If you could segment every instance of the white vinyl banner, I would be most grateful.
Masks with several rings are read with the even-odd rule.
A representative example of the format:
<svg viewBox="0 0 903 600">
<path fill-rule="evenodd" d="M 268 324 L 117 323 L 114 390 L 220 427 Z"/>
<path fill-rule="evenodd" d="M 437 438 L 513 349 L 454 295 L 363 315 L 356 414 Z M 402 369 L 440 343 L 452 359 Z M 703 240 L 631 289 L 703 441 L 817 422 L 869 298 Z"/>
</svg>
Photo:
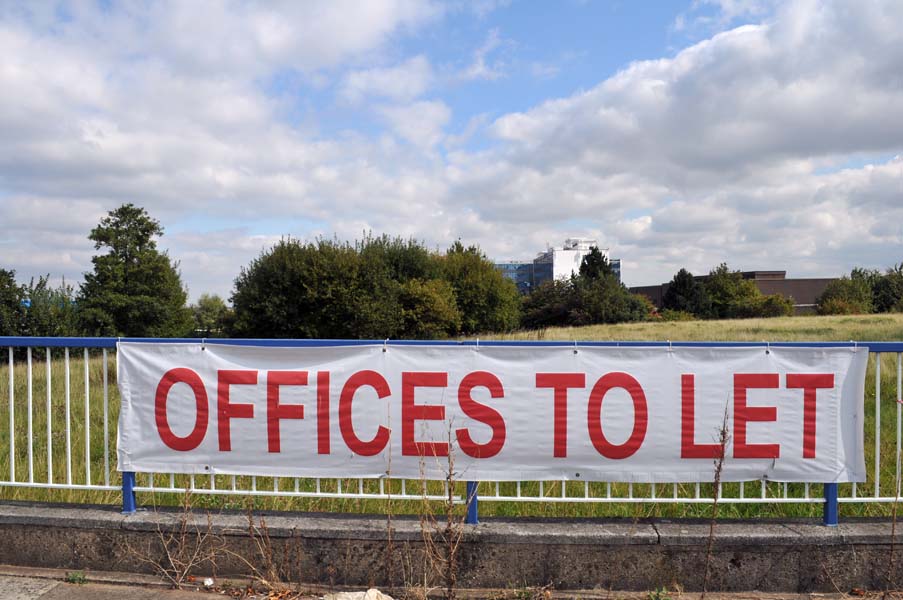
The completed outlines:
<svg viewBox="0 0 903 600">
<path fill-rule="evenodd" d="M 237 346 L 224 344 L 123 342 L 118 345 L 118 383 L 122 400 L 118 439 L 119 467 L 122 471 L 303 477 L 356 477 L 445 478 L 451 464 L 458 480 L 568 480 L 646 482 L 711 482 L 718 457 L 723 454 L 722 481 L 763 479 L 793 482 L 864 482 L 863 395 L 868 353 L 866 349 L 774 347 L 605 347 L 433 345 L 367 345 L 296 347 Z"/>
</svg>

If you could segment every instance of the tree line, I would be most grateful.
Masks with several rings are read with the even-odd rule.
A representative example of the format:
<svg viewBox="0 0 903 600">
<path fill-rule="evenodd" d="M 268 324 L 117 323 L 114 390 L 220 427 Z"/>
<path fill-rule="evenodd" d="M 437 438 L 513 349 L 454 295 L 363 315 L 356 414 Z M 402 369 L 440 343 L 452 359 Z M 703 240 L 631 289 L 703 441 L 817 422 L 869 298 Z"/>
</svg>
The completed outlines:
<svg viewBox="0 0 903 600">
<path fill-rule="evenodd" d="M 646 296 L 631 293 L 618 279 L 604 255 L 593 247 L 571 278 L 546 282 L 522 297 L 513 282 L 504 277 L 479 248 L 456 242 L 444 252 L 431 250 L 418 240 L 368 235 L 353 243 L 327 239 L 304 242 L 294 238 L 284 238 L 239 270 L 228 305 L 219 295 L 202 294 L 194 305 L 187 306 L 187 291 L 180 278 L 179 264 L 156 247 L 164 228 L 142 208 L 127 203 L 104 216 L 88 236 L 98 252 L 78 289 L 65 282 L 52 288 L 46 275 L 19 286 L 14 272 L 0 268 L 0 335 L 53 336 L 214 337 L 377 339 L 433 339 L 554 326 L 571 326 L 651 320 L 716 319 L 783 316 L 793 313 L 793 299 L 760 293 L 754 282 L 722 263 L 700 278 L 681 268 L 671 280 L 659 312 Z M 903 311 L 903 263 L 885 271 L 859 269 L 831 283 L 817 303 L 820 314 Z"/>
</svg>

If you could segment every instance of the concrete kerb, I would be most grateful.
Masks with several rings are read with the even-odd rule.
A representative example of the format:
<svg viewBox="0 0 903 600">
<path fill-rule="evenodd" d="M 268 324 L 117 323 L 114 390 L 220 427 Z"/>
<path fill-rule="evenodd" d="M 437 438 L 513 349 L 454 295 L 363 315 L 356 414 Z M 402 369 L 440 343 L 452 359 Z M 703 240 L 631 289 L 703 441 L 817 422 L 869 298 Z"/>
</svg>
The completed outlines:
<svg viewBox="0 0 903 600">
<path fill-rule="evenodd" d="M 468 588 L 513 588 L 550 585 L 558 589 L 600 589 L 645 590 L 677 585 L 690 592 L 701 586 L 709 531 L 708 521 L 659 520 L 555 519 L 485 519 L 479 525 L 466 525 L 459 555 L 459 583 Z M 895 561 L 894 573 L 888 573 L 892 524 L 883 520 L 848 520 L 835 528 L 824 527 L 814 520 L 719 522 L 715 531 L 711 589 L 729 591 L 839 592 L 853 588 L 886 589 L 888 581 L 903 581 L 903 560 Z M 148 573 L 151 567 L 123 550 L 129 546 L 149 546 L 158 541 L 158 531 L 174 531 L 185 517 L 191 529 L 207 530 L 208 514 L 198 509 L 186 516 L 174 509 L 145 510 L 122 516 L 116 507 L 0 502 L 0 563 L 33 567 Z M 294 564 L 285 565 L 294 581 L 323 585 L 398 587 L 423 578 L 423 532 L 417 517 L 393 516 L 391 555 L 386 517 L 300 513 L 254 513 L 255 526 L 263 516 L 274 555 L 297 554 Z M 255 560 L 247 514 L 235 510 L 209 514 L 209 527 L 233 551 Z M 219 573 L 246 574 L 247 567 L 236 560 L 223 560 L 218 566 Z"/>
</svg>

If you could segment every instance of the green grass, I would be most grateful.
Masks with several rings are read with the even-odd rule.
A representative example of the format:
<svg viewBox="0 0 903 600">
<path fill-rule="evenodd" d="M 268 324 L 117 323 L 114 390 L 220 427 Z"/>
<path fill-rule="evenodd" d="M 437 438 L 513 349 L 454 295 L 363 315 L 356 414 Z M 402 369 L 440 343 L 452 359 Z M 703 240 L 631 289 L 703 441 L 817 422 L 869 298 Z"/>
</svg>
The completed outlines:
<svg viewBox="0 0 903 600">
<path fill-rule="evenodd" d="M 577 328 L 558 328 L 493 336 L 493 339 L 708 341 L 903 341 L 903 315 L 854 316 L 645 323 Z M 483 500 L 479 508 L 482 516 L 625 517 L 705 517 L 711 514 L 711 504 L 492 502 Z M 252 507 L 269 510 L 303 510 L 360 513 L 384 513 L 390 508 L 383 500 L 324 499 L 195 494 L 194 506 L 211 509 Z M 897 405 L 897 355 L 882 357 L 880 474 L 882 495 L 894 495 Z M 83 350 L 71 350 L 70 373 L 70 409 L 71 483 L 85 484 L 85 364 Z M 44 349 L 33 350 L 32 404 L 33 480 L 42 483 L 48 481 L 47 444 L 46 363 Z M 103 405 L 103 365 L 99 351 L 92 351 L 88 361 L 91 484 L 104 484 Z M 59 483 L 67 481 L 63 350 L 54 350 L 51 375 L 52 481 Z M 14 406 L 15 480 L 29 480 L 27 445 L 28 436 L 26 366 L 24 358 L 14 363 Z M 120 503 L 119 491 L 61 490 L 0 486 L 0 499 L 115 504 Z M 723 518 L 820 516 L 820 504 L 724 504 L 718 510 Z M 4 351 L 0 365 L 0 479 L 10 478 L 9 380 L 8 357 Z M 858 486 L 862 495 L 873 494 L 875 358 L 871 356 L 866 384 L 866 464 L 869 481 Z M 115 455 L 115 436 L 119 399 L 115 383 L 115 353 L 110 353 L 108 367 L 108 409 L 110 483 L 119 486 Z M 859 503 L 841 505 L 841 516 L 874 516 L 891 514 L 890 504 Z M 139 494 L 139 504 L 178 505 L 181 495 L 160 492 Z M 419 513 L 423 508 L 419 501 L 392 501 L 392 513 Z M 562 482 L 544 482 L 544 496 L 560 497 Z M 522 495 L 538 495 L 539 482 L 522 482 Z M 583 482 L 567 482 L 567 495 L 583 495 Z M 678 485 L 678 497 L 693 497 L 695 484 Z M 590 483 L 590 494 L 604 497 L 607 488 L 604 483 Z M 671 484 L 656 485 L 657 496 L 670 497 L 674 492 Z M 273 489 L 274 478 L 257 477 L 257 489 Z M 782 484 L 768 483 L 767 497 L 781 496 Z M 634 484 L 634 496 L 650 495 L 649 484 Z M 323 491 L 336 491 L 340 483 L 334 479 L 321 481 Z M 612 495 L 627 496 L 627 484 L 612 484 Z M 218 475 L 215 482 L 218 489 L 231 486 L 231 477 Z M 500 483 L 500 493 L 514 495 L 516 483 Z M 724 495 L 737 495 L 740 483 L 724 484 Z M 802 496 L 804 487 L 801 483 L 787 486 L 791 496 Z M 169 475 L 156 475 L 153 482 L 158 487 L 169 486 Z M 745 483 L 747 495 L 758 494 L 759 482 Z M 344 490 L 357 490 L 356 478 L 341 481 Z M 429 482 L 430 494 L 442 494 L 441 482 Z M 701 496 L 711 498 L 712 484 L 700 484 Z M 299 489 L 313 491 L 314 481 L 300 479 Z M 294 479 L 279 480 L 280 489 L 294 489 Z M 494 492 L 494 484 L 480 484 L 483 497 Z M 197 487 L 209 487 L 209 477 L 196 477 Z M 376 481 L 364 481 L 365 491 L 377 491 Z M 419 481 L 406 481 L 407 491 L 419 490 Z M 400 493 L 400 481 L 388 483 L 393 494 Z M 238 477 L 239 487 L 250 487 L 250 478 Z M 812 485 L 809 494 L 820 497 L 821 485 Z M 176 485 L 187 485 L 187 476 L 175 476 Z M 849 495 L 850 484 L 841 485 L 841 496 Z M 139 483 L 146 486 L 149 476 L 139 475 Z"/>
</svg>

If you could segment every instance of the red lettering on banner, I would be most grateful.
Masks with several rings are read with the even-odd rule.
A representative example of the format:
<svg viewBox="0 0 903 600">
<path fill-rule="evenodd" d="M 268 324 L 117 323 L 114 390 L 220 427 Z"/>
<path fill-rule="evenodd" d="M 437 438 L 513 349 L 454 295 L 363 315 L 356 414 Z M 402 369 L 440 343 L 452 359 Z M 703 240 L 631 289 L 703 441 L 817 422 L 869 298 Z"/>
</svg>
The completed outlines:
<svg viewBox="0 0 903 600">
<path fill-rule="evenodd" d="M 157 386 L 155 397 L 155 418 L 157 430 L 162 441 L 170 448 L 177 451 L 189 451 L 198 447 L 205 437 L 208 425 L 208 416 L 209 406 L 207 393 L 202 380 L 196 372 L 187 368 L 175 368 L 166 372 Z M 196 414 L 194 427 L 188 435 L 183 437 L 176 436 L 172 431 L 169 425 L 167 415 L 167 402 L 170 388 L 177 383 L 184 383 L 190 386 L 195 396 Z"/>
<path fill-rule="evenodd" d="M 440 405 L 421 405 L 415 404 L 415 387 L 447 387 L 448 374 L 444 372 L 402 372 L 402 405 L 401 409 L 402 431 L 402 456 L 426 456 L 441 457 L 448 456 L 448 442 L 419 442 L 415 440 L 415 421 L 422 420 L 445 420 L 445 407 Z"/>
<path fill-rule="evenodd" d="M 720 458 L 721 450 L 719 444 L 695 444 L 695 376 L 691 374 L 682 374 L 681 379 L 681 458 L 700 459 L 709 459 Z"/>
<path fill-rule="evenodd" d="M 382 425 L 379 426 L 373 439 L 369 441 L 363 441 L 355 433 L 352 421 L 352 403 L 355 392 L 361 387 L 368 386 L 374 389 L 381 400 L 391 394 L 389 386 L 384 377 L 377 372 L 370 370 L 355 372 L 346 382 L 340 395 L 339 406 L 339 421 L 340 431 L 347 446 L 355 453 L 362 456 L 373 456 L 378 454 L 387 446 L 390 436 L 390 430 Z"/>
<path fill-rule="evenodd" d="M 463 412 L 469 417 L 491 427 L 492 435 L 489 441 L 484 444 L 476 444 L 466 427 L 456 430 L 456 437 L 461 450 L 466 454 L 474 458 L 489 458 L 498 454 L 504 445 L 506 437 L 506 428 L 505 423 L 500 413 L 494 409 L 473 399 L 471 393 L 474 387 L 484 387 L 488 389 L 492 398 L 504 398 L 504 392 L 502 384 L 498 377 L 491 373 L 483 371 L 471 372 L 463 378 L 458 389 L 458 401 Z"/>
<path fill-rule="evenodd" d="M 280 419 L 304 419 L 304 405 L 292 404 L 281 404 L 279 387 L 289 385 L 306 386 L 308 382 L 308 373 L 304 371 L 267 371 L 267 417 L 268 451 L 272 453 L 280 453 Z"/>
<path fill-rule="evenodd" d="M 588 404 L 588 427 L 590 439 L 597 451 L 606 458 L 615 459 L 623 459 L 632 456 L 642 445 L 647 430 L 648 418 L 647 400 L 640 384 L 635 378 L 625 372 L 611 372 L 601 377 L 596 383 L 590 393 Z M 623 388 L 628 392 L 633 402 L 634 412 L 634 425 L 631 435 L 626 442 L 620 445 L 611 444 L 605 437 L 602 430 L 601 419 L 602 402 L 606 393 L 613 388 Z"/>
<path fill-rule="evenodd" d="M 330 454 L 330 373 L 327 371 L 322 371 L 317 373 L 317 423 L 318 453 L 322 455 L 326 455 Z"/>
<path fill-rule="evenodd" d="M 567 457 L 567 410 L 568 388 L 585 388 L 585 373 L 537 373 L 535 379 L 537 388 L 554 388 L 554 430 L 553 457 Z"/>
<path fill-rule="evenodd" d="M 760 374 L 734 374 L 734 425 L 735 429 L 734 458 L 780 458 L 780 444 L 747 444 L 747 423 L 751 421 L 758 422 L 772 422 L 777 420 L 777 407 L 751 407 L 747 405 L 747 389 L 771 389 L 779 387 L 779 375 L 775 373 L 764 373 Z"/>
<path fill-rule="evenodd" d="M 816 455 L 816 402 L 818 389 L 832 389 L 835 385 L 833 373 L 829 374 L 786 374 L 786 387 L 790 389 L 804 389 L 804 395 L 803 455 L 803 459 L 814 459 Z"/>
<path fill-rule="evenodd" d="M 217 394 L 219 451 L 231 451 L 231 440 L 230 421 L 234 418 L 254 418 L 254 405 L 249 403 L 230 403 L 230 385 L 257 385 L 258 371 L 254 370 L 218 370 Z"/>
</svg>

